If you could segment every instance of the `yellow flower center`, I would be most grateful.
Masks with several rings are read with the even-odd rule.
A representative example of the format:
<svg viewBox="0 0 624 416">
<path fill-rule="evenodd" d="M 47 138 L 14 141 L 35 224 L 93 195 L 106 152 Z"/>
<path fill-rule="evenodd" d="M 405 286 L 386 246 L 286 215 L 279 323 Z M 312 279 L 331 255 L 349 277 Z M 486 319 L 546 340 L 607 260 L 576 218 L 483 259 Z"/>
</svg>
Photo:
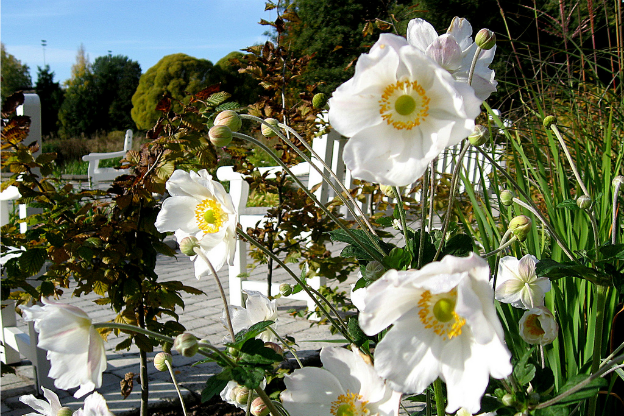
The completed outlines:
<svg viewBox="0 0 624 416">
<path fill-rule="evenodd" d="M 387 124 L 399 130 L 405 129 L 410 130 L 421 123 L 428 115 L 430 99 L 426 94 L 424 88 L 416 81 L 399 81 L 386 87 L 379 102 L 380 106 L 380 114 Z"/>
<path fill-rule="evenodd" d="M 525 325 L 528 330 L 529 333 L 534 336 L 541 336 L 545 334 L 545 332 L 542 327 L 537 315 L 536 314 L 532 314 L 527 317 L 527 318 L 525 322 Z"/>
<path fill-rule="evenodd" d="M 343 395 L 339 395 L 337 399 L 333 402 L 330 411 L 333 416 L 370 416 L 370 410 L 366 407 L 367 401 L 363 401 L 363 396 L 348 392 Z"/>
<path fill-rule="evenodd" d="M 199 229 L 208 233 L 213 233 L 218 232 L 223 223 L 228 220 L 228 214 L 223 211 L 220 203 L 212 199 L 205 199 L 195 207 L 195 217 Z"/>
<path fill-rule="evenodd" d="M 455 312 L 455 308 L 457 297 L 457 290 L 455 288 L 450 291 L 445 293 L 432 295 L 430 291 L 426 291 L 422 294 L 418 303 L 419 311 L 419 316 L 426 329 L 433 329 L 434 333 L 440 336 L 445 340 L 449 340 L 461 334 L 462 328 L 466 321 Z"/>
</svg>

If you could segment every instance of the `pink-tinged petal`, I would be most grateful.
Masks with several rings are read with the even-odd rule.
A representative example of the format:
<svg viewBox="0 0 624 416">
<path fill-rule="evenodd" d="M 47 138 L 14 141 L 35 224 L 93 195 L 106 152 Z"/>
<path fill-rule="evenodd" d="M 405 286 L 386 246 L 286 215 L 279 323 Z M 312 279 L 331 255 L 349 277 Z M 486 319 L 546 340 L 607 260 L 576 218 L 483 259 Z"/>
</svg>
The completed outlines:
<svg viewBox="0 0 624 416">
<path fill-rule="evenodd" d="M 448 71 L 453 71 L 458 69 L 462 62 L 462 51 L 456 40 L 451 35 L 446 34 L 436 38 L 432 44 L 427 48 L 426 53 L 427 55 L 442 67 Z"/>
<path fill-rule="evenodd" d="M 195 214 L 195 209 L 199 201 L 195 198 L 190 196 L 174 196 L 166 199 L 163 203 L 160 211 L 155 222 L 156 229 L 161 232 L 175 231 L 179 229 L 191 234 L 199 231 Z"/>
<path fill-rule="evenodd" d="M 511 279 L 506 281 L 499 285 L 497 281 L 496 298 L 501 302 L 511 304 L 515 307 L 519 307 L 517 305 L 522 303 L 521 301 L 522 291 L 524 287 L 524 283 L 517 279 Z"/>
<path fill-rule="evenodd" d="M 275 302 L 270 300 L 260 292 L 252 291 L 246 291 L 247 296 L 246 305 L 246 310 L 252 324 L 264 321 L 271 320 L 275 321 L 277 318 L 277 310 Z"/>
<path fill-rule="evenodd" d="M 540 288 L 540 289 L 544 294 L 551 290 L 551 283 L 550 279 L 545 277 L 540 277 L 542 278 L 537 278 L 533 284 Z"/>
<path fill-rule="evenodd" d="M 369 402 L 375 402 L 379 401 L 384 397 L 386 388 L 384 381 L 378 375 L 371 364 L 365 362 L 357 351 L 350 351 L 344 348 L 334 347 L 322 348 L 320 357 L 324 368 L 329 371 L 339 380 L 341 385 L 344 389 L 353 393 L 359 394 Z"/>
<path fill-rule="evenodd" d="M 375 349 L 375 369 L 381 377 L 385 378 L 393 389 L 400 392 L 409 392 L 420 393 L 438 377 L 440 370 L 439 358 L 435 357 L 436 351 L 440 337 L 430 330 L 425 329 L 416 313 L 402 317 L 387 333 Z"/>
<path fill-rule="evenodd" d="M 411 20 L 408 25 L 407 32 L 407 39 L 408 43 L 423 52 L 425 52 L 429 46 L 437 39 L 438 35 L 436 31 L 432 25 L 423 19 L 417 18 Z"/>
<path fill-rule="evenodd" d="M 473 43 L 472 36 L 473 30 L 471 25 L 466 18 L 462 18 L 454 17 L 447 31 L 449 35 L 453 36 L 461 48 L 463 50 L 467 49 Z"/>
<path fill-rule="evenodd" d="M 378 333 L 393 323 L 400 317 L 416 307 L 416 303 L 421 292 L 411 287 L 404 283 L 405 277 L 409 272 L 398 272 L 395 270 L 390 270 L 379 279 L 367 288 L 367 295 L 365 298 L 365 309 L 359 314 L 359 322 L 362 329 L 367 335 L 373 335 Z"/>
<path fill-rule="evenodd" d="M 536 278 L 535 269 L 536 269 L 537 259 L 534 255 L 527 254 L 520 259 L 517 266 L 517 275 L 522 279 L 527 282 L 528 282 Z"/>
</svg>

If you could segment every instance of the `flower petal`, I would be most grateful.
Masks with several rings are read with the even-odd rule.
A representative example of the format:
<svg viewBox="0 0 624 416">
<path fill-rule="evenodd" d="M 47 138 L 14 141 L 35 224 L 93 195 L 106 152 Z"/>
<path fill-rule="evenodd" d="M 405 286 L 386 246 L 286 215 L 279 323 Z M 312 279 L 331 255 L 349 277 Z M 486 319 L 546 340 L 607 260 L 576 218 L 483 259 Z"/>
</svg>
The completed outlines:
<svg viewBox="0 0 624 416">
<path fill-rule="evenodd" d="M 195 216 L 195 208 L 199 201 L 195 198 L 191 196 L 175 196 L 166 199 L 163 203 L 160 211 L 155 222 L 155 226 L 159 232 L 175 231 L 179 229 L 191 234 L 199 232 L 199 230 Z"/>
<path fill-rule="evenodd" d="M 407 39 L 408 43 L 423 52 L 425 52 L 429 46 L 437 39 L 438 35 L 434 27 L 428 22 L 423 19 L 417 18 L 412 20 L 408 23 L 407 34 Z"/>
</svg>

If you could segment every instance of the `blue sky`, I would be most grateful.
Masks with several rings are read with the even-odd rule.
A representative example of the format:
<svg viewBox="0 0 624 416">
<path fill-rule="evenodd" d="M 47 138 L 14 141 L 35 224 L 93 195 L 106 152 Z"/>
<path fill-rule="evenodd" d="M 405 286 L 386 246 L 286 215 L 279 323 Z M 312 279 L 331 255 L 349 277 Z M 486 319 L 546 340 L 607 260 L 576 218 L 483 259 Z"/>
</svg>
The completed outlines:
<svg viewBox="0 0 624 416">
<path fill-rule="evenodd" d="M 258 25 L 259 19 L 274 20 L 276 11 L 264 11 L 265 0 L 1 0 L 1 40 L 9 53 L 30 67 L 32 79 L 36 83 L 37 67 L 44 65 L 44 54 L 41 41 L 46 39 L 45 61 L 55 73 L 55 81 L 63 82 L 70 77 L 71 67 L 75 61 L 78 48 L 82 43 L 92 63 L 97 57 L 109 54 L 127 56 L 131 59 L 139 62 L 144 73 L 166 55 L 181 52 L 197 58 L 209 59 L 214 63 L 229 53 L 267 40 L 263 33 L 270 27 Z"/>
</svg>

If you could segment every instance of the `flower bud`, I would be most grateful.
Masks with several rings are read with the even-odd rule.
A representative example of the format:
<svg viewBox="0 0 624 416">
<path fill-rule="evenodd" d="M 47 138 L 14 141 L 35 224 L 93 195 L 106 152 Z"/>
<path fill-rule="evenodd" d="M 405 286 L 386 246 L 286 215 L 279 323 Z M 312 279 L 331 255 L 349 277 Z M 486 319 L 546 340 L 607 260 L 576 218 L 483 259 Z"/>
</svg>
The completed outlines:
<svg viewBox="0 0 624 416">
<path fill-rule="evenodd" d="M 196 248 L 200 247 L 199 243 L 197 238 L 193 236 L 189 236 L 182 239 L 179 244 L 181 252 L 186 255 L 189 256 L 195 256 L 196 254 L 194 250 Z"/>
<path fill-rule="evenodd" d="M 519 322 L 520 335 L 527 343 L 532 344 L 546 345 L 552 343 L 557 336 L 558 332 L 558 325 L 552 314 L 547 308 L 542 306 L 526 311 Z"/>
<path fill-rule="evenodd" d="M 557 124 L 557 120 L 555 116 L 551 115 L 544 118 L 543 123 L 544 127 L 549 128 L 554 124 L 556 125 Z"/>
<path fill-rule="evenodd" d="M 56 414 L 56 416 L 72 416 L 73 414 L 73 410 L 68 407 L 61 407 Z"/>
<path fill-rule="evenodd" d="M 576 201 L 577 206 L 581 209 L 589 209 L 592 205 L 592 200 L 590 197 L 586 195 L 581 195 L 583 196 L 578 197 Z"/>
<path fill-rule="evenodd" d="M 474 146 L 480 146 L 486 143 L 489 139 L 490 134 L 488 128 L 482 125 L 476 125 L 472 134 L 468 138 L 469 142 Z"/>
<path fill-rule="evenodd" d="M 279 290 L 281 295 L 286 297 L 291 295 L 293 290 L 291 285 L 287 283 L 286 283 L 279 285 Z"/>
<path fill-rule="evenodd" d="M 612 184 L 614 187 L 621 186 L 624 182 L 624 176 L 618 175 L 612 180 Z"/>
<path fill-rule="evenodd" d="M 380 191 L 386 196 L 390 198 L 397 198 L 397 195 L 395 191 L 395 187 L 390 185 L 380 185 Z"/>
<path fill-rule="evenodd" d="M 313 107 L 319 109 L 324 108 L 328 101 L 326 94 L 322 93 L 318 93 L 316 94 L 315 94 L 312 100 Z"/>
<path fill-rule="evenodd" d="M 177 336 L 174 343 L 174 348 L 182 355 L 186 357 L 190 357 L 194 356 L 197 352 L 199 348 L 198 340 L 195 336 L 189 333 L 184 333 Z"/>
<path fill-rule="evenodd" d="M 242 126 L 242 120 L 238 114 L 234 111 L 230 110 L 224 110 L 217 115 L 214 121 L 214 125 L 221 125 L 229 127 L 232 132 L 238 132 Z"/>
<path fill-rule="evenodd" d="M 508 393 L 501 398 L 501 402 L 506 406 L 513 406 L 515 403 L 515 399 L 513 395 Z"/>
<path fill-rule="evenodd" d="M 168 370 L 167 361 L 170 365 L 172 362 L 172 358 L 171 354 L 164 352 L 159 352 L 154 358 L 154 365 L 157 370 L 163 372 Z"/>
<path fill-rule="evenodd" d="M 232 130 L 228 126 L 222 125 L 216 125 L 209 129 L 209 137 L 212 144 L 218 147 L 222 147 L 226 146 L 230 144 L 232 140 Z"/>
<path fill-rule="evenodd" d="M 515 237 L 521 242 L 525 240 L 531 228 L 531 219 L 523 214 L 512 219 L 509 224 L 509 231 L 510 229 Z"/>
<path fill-rule="evenodd" d="M 240 386 L 240 387 L 235 388 L 235 401 L 238 403 L 242 405 L 247 405 L 248 399 L 250 394 L 252 394 L 252 393 L 249 388 L 248 388 L 244 386 Z"/>
<path fill-rule="evenodd" d="M 513 204 L 514 193 L 509 190 L 503 190 L 500 195 L 500 201 L 503 206 L 509 206 Z"/>
<path fill-rule="evenodd" d="M 262 124 L 261 129 L 262 134 L 266 137 L 268 138 L 276 136 L 276 133 L 270 127 L 265 124 Z M 268 118 L 263 121 L 276 128 L 280 128 L 278 126 L 279 121 L 273 118 Z"/>
<path fill-rule="evenodd" d="M 250 411 L 252 415 L 257 416 L 265 416 L 269 414 L 269 410 L 268 408 L 262 399 L 263 398 L 257 397 L 252 402 Z"/>
<path fill-rule="evenodd" d="M 284 352 L 283 348 L 279 345 L 273 342 L 266 342 L 265 341 L 264 346 L 273 350 L 278 354 L 283 356 Z"/>
<path fill-rule="evenodd" d="M 475 37 L 475 42 L 479 48 L 483 50 L 487 50 L 491 49 L 495 46 L 496 42 L 496 36 L 494 32 L 488 29 L 484 28 L 479 31 Z"/>
<path fill-rule="evenodd" d="M 372 261 L 367 264 L 365 269 L 364 276 L 368 280 L 375 280 L 385 273 L 385 268 L 380 262 L 376 261 Z"/>
</svg>

